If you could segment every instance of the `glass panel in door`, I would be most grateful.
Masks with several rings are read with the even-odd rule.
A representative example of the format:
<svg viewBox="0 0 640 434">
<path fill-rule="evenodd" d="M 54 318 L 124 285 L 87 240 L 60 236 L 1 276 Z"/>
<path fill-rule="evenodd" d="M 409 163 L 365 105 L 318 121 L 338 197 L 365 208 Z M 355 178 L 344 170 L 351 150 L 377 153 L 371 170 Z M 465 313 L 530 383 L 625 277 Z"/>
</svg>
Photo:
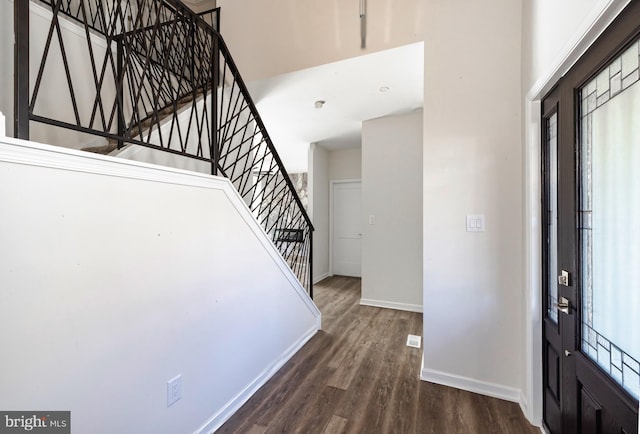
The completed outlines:
<svg viewBox="0 0 640 434">
<path fill-rule="evenodd" d="M 557 120 L 558 116 L 556 111 L 547 121 L 547 144 L 548 160 L 547 205 L 547 235 L 548 239 L 547 252 L 547 315 L 554 323 L 558 324 L 558 311 L 556 306 L 558 299 L 558 284 L 557 280 L 558 272 L 558 253 L 557 249 L 558 235 L 558 151 L 557 143 L 558 137 L 558 125 Z"/>
<path fill-rule="evenodd" d="M 581 185 L 579 218 L 581 247 L 582 306 L 581 348 L 583 352 L 596 363 L 637 400 L 640 395 L 640 263 L 640 83 L 639 66 L 640 44 L 636 42 L 620 56 L 614 60 L 596 77 L 580 89 L 580 167 Z"/>
</svg>

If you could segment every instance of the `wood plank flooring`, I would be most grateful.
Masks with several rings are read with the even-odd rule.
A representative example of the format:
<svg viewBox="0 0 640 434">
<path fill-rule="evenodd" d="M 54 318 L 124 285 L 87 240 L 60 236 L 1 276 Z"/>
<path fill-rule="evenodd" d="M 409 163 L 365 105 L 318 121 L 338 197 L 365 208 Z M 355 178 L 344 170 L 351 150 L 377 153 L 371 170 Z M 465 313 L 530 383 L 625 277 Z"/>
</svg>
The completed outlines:
<svg viewBox="0 0 640 434">
<path fill-rule="evenodd" d="M 229 420 L 216 433 L 317 433 L 322 434 L 359 433 L 374 434 L 398 433 L 423 434 L 478 433 L 539 434 L 540 430 L 528 424 L 517 404 L 420 381 L 421 350 L 405 346 L 408 334 L 422 335 L 422 314 L 363 306 L 359 305 L 360 279 L 334 276 L 314 286 L 315 301 L 322 313 L 323 329 L 313 338 L 264 386 Z"/>
</svg>

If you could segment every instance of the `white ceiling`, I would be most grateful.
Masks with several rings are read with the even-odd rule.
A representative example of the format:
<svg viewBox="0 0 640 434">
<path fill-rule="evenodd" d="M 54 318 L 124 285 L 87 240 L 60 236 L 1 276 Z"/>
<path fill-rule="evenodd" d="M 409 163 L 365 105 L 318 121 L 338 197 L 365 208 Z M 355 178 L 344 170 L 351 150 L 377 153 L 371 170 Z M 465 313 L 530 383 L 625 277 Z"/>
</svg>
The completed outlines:
<svg viewBox="0 0 640 434">
<path fill-rule="evenodd" d="M 317 143 L 329 150 L 355 148 L 361 147 L 361 123 L 366 120 L 414 110 L 423 107 L 423 70 L 424 46 L 421 42 L 404 46 L 249 83 L 247 85 L 264 123 L 288 171 L 294 173 L 307 171 L 308 148 L 310 143 Z M 326 101 L 322 109 L 313 108 L 316 100 Z M 381 92 L 380 87 L 389 87 L 388 91 Z"/>
</svg>

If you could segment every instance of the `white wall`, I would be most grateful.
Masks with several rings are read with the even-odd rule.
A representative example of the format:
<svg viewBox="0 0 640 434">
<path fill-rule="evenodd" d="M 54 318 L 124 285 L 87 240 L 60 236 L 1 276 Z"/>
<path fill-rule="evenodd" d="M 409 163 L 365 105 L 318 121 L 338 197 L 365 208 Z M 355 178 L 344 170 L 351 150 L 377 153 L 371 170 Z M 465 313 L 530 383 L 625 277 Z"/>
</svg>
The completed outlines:
<svg viewBox="0 0 640 434">
<path fill-rule="evenodd" d="M 309 194 L 309 214 L 315 229 L 313 236 L 313 281 L 318 282 L 329 275 L 329 156 L 327 150 L 315 143 L 310 145 L 309 152 L 308 190 Z"/>
<path fill-rule="evenodd" d="M 406 114 L 384 117 L 363 122 L 362 131 L 362 293 L 361 304 L 415 311 L 422 311 L 422 171 L 422 167 L 423 116 L 420 110 Z M 369 215 L 375 215 L 375 225 L 369 225 Z"/>
<path fill-rule="evenodd" d="M 319 312 L 227 180 L 16 140 L 0 138 L 0 199 L 3 205 L 0 228 L 0 243 L 4 251 L 0 263 L 0 339 L 3 347 L 0 375 L 0 408 L 7 410 L 42 409 L 71 410 L 73 432 L 99 433 L 150 432 L 175 433 L 211 432 L 276 371 L 319 327 Z M 168 409 L 166 403 L 166 381 L 182 373 L 184 397 Z"/>
<path fill-rule="evenodd" d="M 524 324 L 523 307 L 525 294 L 522 284 L 522 191 L 521 90 L 521 1 L 507 0 L 474 1 L 466 0 L 451 2 L 427 0 L 426 39 L 435 43 L 425 43 L 424 148 L 424 354 L 422 379 L 517 401 L 521 398 L 525 347 L 522 341 Z M 485 232 L 466 232 L 466 214 L 485 214 L 486 224 Z"/>
<path fill-rule="evenodd" d="M 328 163 L 329 169 L 329 180 L 336 180 L 360 179 L 362 175 L 362 148 L 354 148 L 356 149 L 333 150 L 328 152 L 329 159 Z"/>
<path fill-rule="evenodd" d="M 522 85 L 524 116 L 523 121 L 523 139 L 526 149 L 523 161 L 524 229 L 524 263 L 523 284 L 527 294 L 524 310 L 526 325 L 523 336 L 526 344 L 526 367 L 523 371 L 525 388 L 526 414 L 532 423 L 540 424 L 542 417 L 542 403 L 541 386 L 542 382 L 541 351 L 541 286 L 540 277 L 541 271 L 540 184 L 540 131 L 541 127 L 540 100 L 544 95 L 571 66 L 624 7 L 629 0 L 565 0 L 561 2 L 550 0 L 524 0 L 522 15 Z"/>
<path fill-rule="evenodd" d="M 367 0 L 367 49 L 360 50 L 360 37 L 359 1 L 323 0 L 294 1 L 288 0 L 275 0 L 267 2 L 260 0 L 219 0 L 217 5 L 221 7 L 221 24 L 222 34 L 244 78 L 247 82 L 303 69 L 424 40 L 423 0 Z"/>
</svg>

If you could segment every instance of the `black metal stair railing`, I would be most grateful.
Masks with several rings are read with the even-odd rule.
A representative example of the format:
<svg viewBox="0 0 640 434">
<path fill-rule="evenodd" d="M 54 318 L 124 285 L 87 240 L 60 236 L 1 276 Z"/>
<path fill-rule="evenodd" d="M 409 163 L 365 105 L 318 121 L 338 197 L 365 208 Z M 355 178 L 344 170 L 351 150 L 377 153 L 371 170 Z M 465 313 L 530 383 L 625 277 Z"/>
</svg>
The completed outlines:
<svg viewBox="0 0 640 434">
<path fill-rule="evenodd" d="M 42 0 L 42 4 L 52 13 L 45 43 L 35 49 L 40 61 L 33 87 L 29 82 L 29 1 L 15 1 L 16 44 L 15 61 L 15 136 L 29 140 L 31 123 L 44 124 L 68 133 L 50 135 L 68 141 L 99 137 L 117 144 L 117 148 L 138 145 L 209 163 L 211 174 L 227 177 L 239 192 L 245 203 L 279 250 L 308 293 L 312 296 L 312 225 L 224 41 L 219 33 L 219 9 L 196 14 L 177 0 Z M 65 29 L 62 22 L 72 22 L 82 31 L 83 39 Z M 53 88 L 58 96 L 50 96 Z M 60 92 L 68 96 L 60 99 Z"/>
<path fill-rule="evenodd" d="M 197 13 L 204 21 L 220 33 L 220 19 L 219 8 L 214 8 Z"/>
</svg>

